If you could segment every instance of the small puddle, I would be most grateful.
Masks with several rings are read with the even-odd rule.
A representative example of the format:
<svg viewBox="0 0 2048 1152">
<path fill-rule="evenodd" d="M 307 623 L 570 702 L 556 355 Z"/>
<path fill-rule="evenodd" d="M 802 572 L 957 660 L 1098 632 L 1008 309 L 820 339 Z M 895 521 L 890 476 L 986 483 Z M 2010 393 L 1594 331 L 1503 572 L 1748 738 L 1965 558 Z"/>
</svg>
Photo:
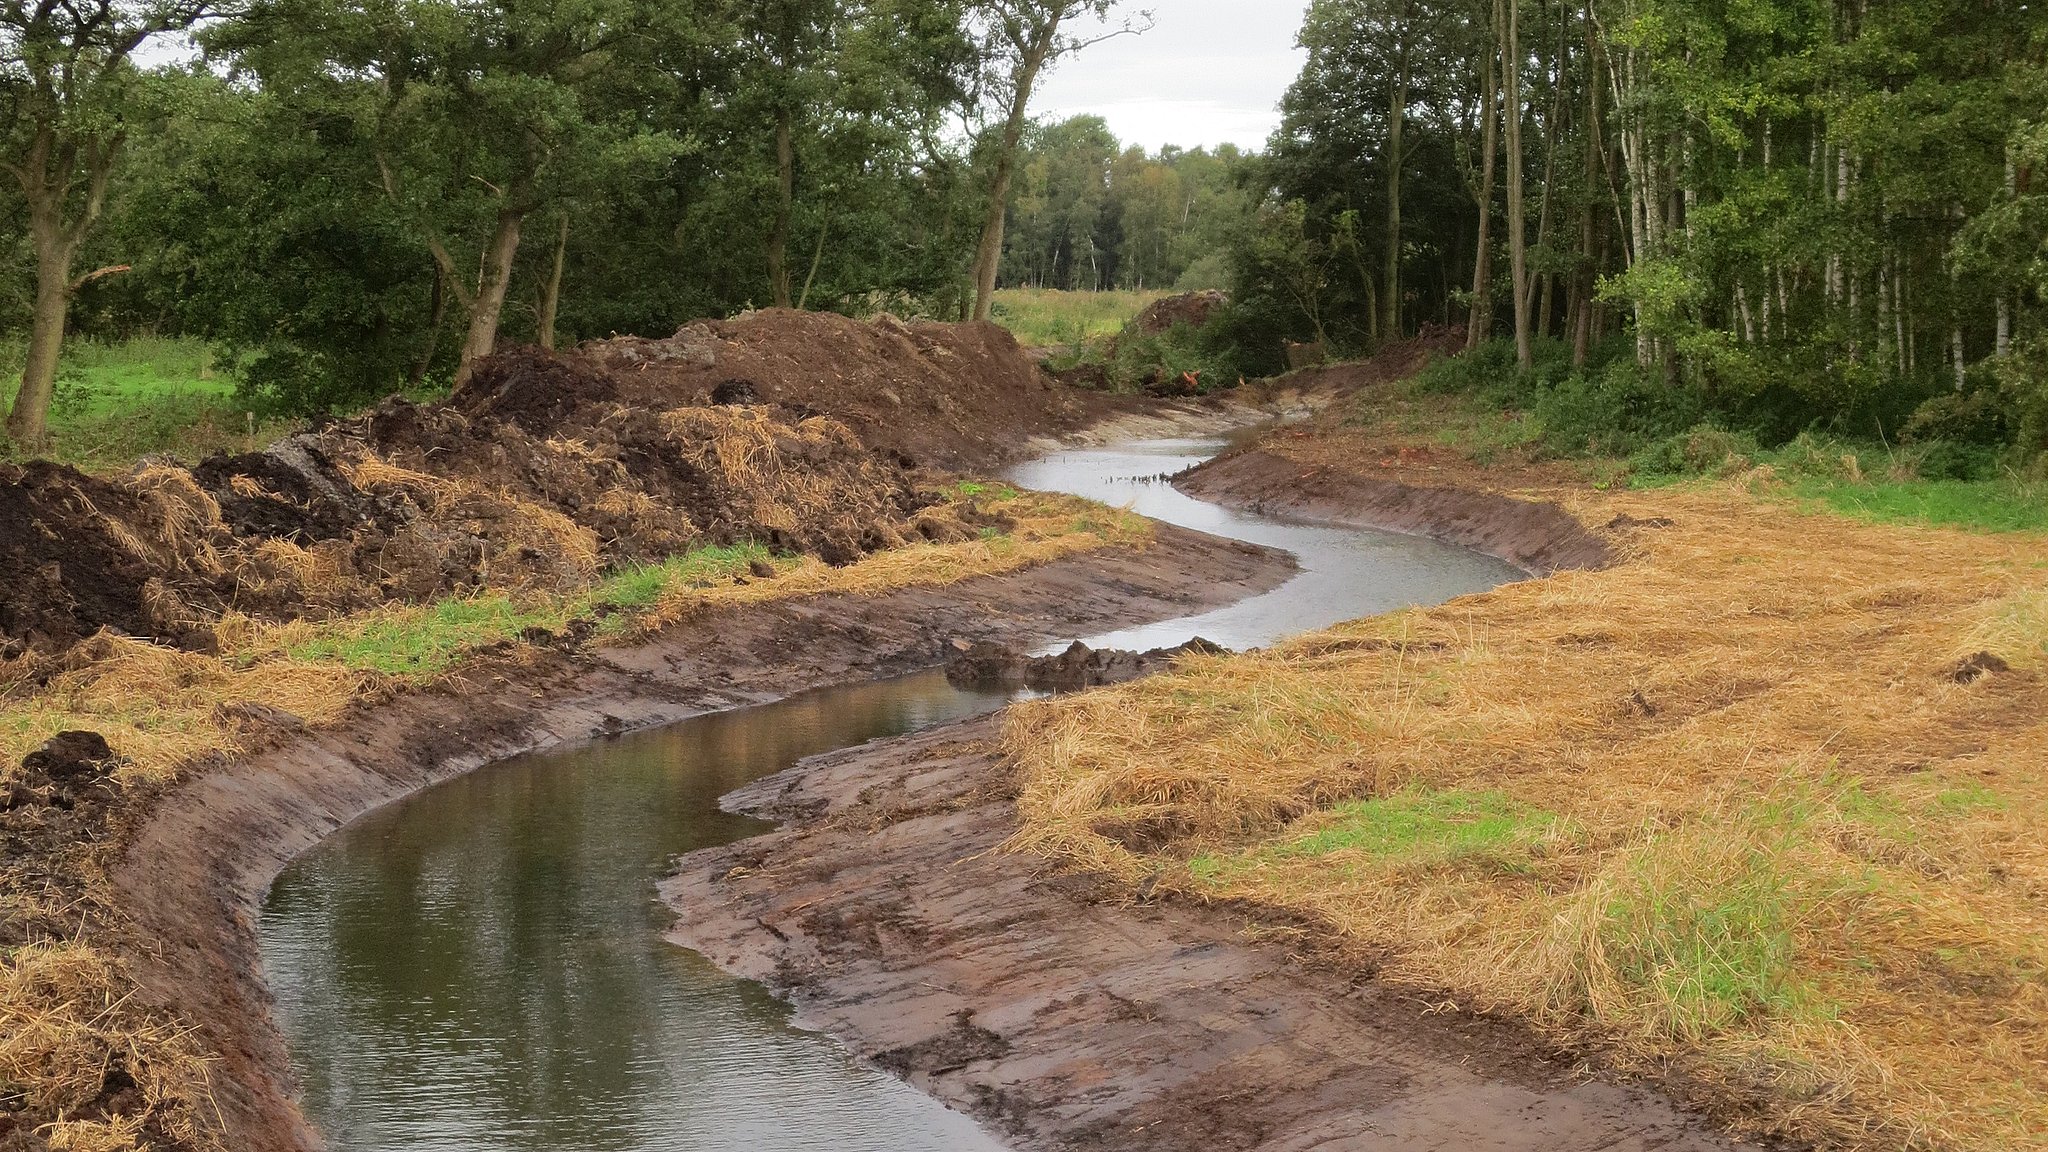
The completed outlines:
<svg viewBox="0 0 2048 1152">
<path fill-rule="evenodd" d="M 718 811 L 720 795 L 809 756 L 996 710 L 1008 697 L 952 688 L 939 673 L 849 685 L 553 754 L 522 757 L 447 783 L 354 823 L 287 867 L 271 891 L 258 929 L 265 971 L 304 1091 L 304 1108 L 338 1152 L 421 1150 L 982 1152 L 1002 1147 L 971 1121 L 850 1056 L 831 1039 L 794 1028 L 783 1004 L 661 940 L 671 918 L 654 891 L 677 854 L 742 839 L 765 826 Z M 1089 639 L 1098 646 L 1155 647 L 1200 634 L 1231 647 L 1255 646 L 1344 619 L 1482 590 L 1519 576 L 1509 565 L 1422 539 L 1301 526 L 1233 513 L 1184 497 L 1158 478 L 1206 458 L 1221 442 L 1163 441 L 1057 454 L 1016 470 L 1016 483 L 1127 504 L 1164 521 L 1294 551 L 1304 571 L 1282 589 L 1206 615 Z"/>
</svg>

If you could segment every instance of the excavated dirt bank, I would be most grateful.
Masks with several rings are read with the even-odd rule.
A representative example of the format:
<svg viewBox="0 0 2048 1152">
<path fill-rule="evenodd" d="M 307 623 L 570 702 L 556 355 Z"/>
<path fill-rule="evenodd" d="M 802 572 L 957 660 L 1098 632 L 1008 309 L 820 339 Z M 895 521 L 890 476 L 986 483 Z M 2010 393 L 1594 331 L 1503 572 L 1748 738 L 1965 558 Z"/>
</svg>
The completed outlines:
<svg viewBox="0 0 2048 1152">
<path fill-rule="evenodd" d="M 204 773 L 158 803 L 114 872 L 115 900 L 138 924 L 122 951 L 149 997 L 196 1025 L 199 1042 L 220 1054 L 214 1086 L 231 1149 L 311 1149 L 319 1143 L 293 1105 L 285 1044 L 271 1021 L 253 927 L 262 895 L 282 865 L 348 821 L 423 788 L 507 756 L 760 702 L 818 686 L 936 666 L 956 650 L 954 641 L 1024 643 L 1201 611 L 1279 585 L 1292 566 L 1278 554 L 1163 527 L 1145 552 L 1099 552 L 1013 575 L 869 598 L 825 597 L 698 614 L 639 647 L 581 655 L 555 653 L 525 664 L 481 663 L 440 689 L 398 698 L 328 733 L 280 733 L 277 747 Z"/>
<path fill-rule="evenodd" d="M 1004 331 L 989 325 L 862 323 L 832 315 L 773 311 L 688 327 L 667 340 L 612 340 L 560 355 L 519 347 L 481 361 L 472 380 L 446 402 L 420 405 L 394 397 L 360 418 L 328 422 L 255 453 L 210 458 L 191 467 L 153 459 L 120 476 L 95 477 L 42 461 L 0 471 L 0 660 L 58 655 L 102 629 L 194 649 L 211 649 L 225 614 L 283 621 L 476 592 L 581 592 L 605 571 L 705 546 L 747 541 L 840 564 L 914 540 L 972 539 L 982 525 L 959 514 L 945 474 L 1007 460 L 1034 436 L 1057 436 L 1134 407 L 1134 401 L 1074 392 L 1047 379 Z"/>
<path fill-rule="evenodd" d="M 1017 826 L 1010 771 L 993 751 L 997 720 L 985 719 L 823 757 L 727 797 L 731 809 L 787 822 L 781 831 L 686 857 L 663 893 L 681 918 L 670 936 L 733 972 L 765 982 L 796 1003 L 799 1021 L 838 1036 L 867 1058 L 980 1120 L 1020 1149 L 1389 1150 L 1738 1149 L 1657 1095 L 1590 1078 L 1512 1026 L 1431 1009 L 1359 975 L 1297 962 L 1290 926 L 1227 908 L 1130 901 L 1120 885 L 1050 871 L 1041 860 L 1000 851 Z"/>
<path fill-rule="evenodd" d="M 1541 577 L 1561 570 L 1607 568 L 1615 558 L 1609 544 L 1559 506 L 1460 488 L 1423 487 L 1295 461 L 1254 448 L 1216 458 L 1174 479 L 1176 488 L 1193 497 L 1260 514 L 1352 528 L 1370 528 L 1428 536 L 1498 557 Z"/>
</svg>

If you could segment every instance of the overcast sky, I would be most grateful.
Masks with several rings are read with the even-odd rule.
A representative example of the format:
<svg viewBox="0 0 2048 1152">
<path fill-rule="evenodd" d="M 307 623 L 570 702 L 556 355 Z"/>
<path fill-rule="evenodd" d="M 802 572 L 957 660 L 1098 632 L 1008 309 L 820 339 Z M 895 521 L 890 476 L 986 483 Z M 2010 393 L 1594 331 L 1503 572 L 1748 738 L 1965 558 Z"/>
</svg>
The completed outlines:
<svg viewBox="0 0 2048 1152">
<path fill-rule="evenodd" d="M 1154 151 L 1168 143 L 1192 148 L 1228 142 L 1259 149 L 1279 122 L 1277 104 L 1301 67 L 1303 55 L 1294 45 L 1308 0 L 1124 0 L 1125 10 L 1153 9 L 1156 26 L 1141 36 L 1122 37 L 1094 46 L 1066 61 L 1042 84 L 1031 108 L 1034 115 L 1052 121 L 1082 114 L 1102 115 L 1119 139 Z"/>
</svg>

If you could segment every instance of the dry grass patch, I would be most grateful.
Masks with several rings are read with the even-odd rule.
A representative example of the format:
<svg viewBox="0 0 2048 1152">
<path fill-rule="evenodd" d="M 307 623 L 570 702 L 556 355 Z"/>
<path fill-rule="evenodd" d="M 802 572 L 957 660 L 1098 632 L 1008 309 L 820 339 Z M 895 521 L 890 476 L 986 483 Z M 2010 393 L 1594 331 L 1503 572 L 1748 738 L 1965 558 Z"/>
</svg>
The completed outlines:
<svg viewBox="0 0 2048 1152">
<path fill-rule="evenodd" d="M 1523 1017 L 1569 1042 L 1593 1042 L 1642 1071 L 1674 1067 L 1754 1106 L 1771 1126 L 1847 1146 L 2033 1149 L 2048 1126 L 2048 684 L 2041 672 L 2048 552 L 2041 537 L 1864 525 L 1765 505 L 1735 489 L 1573 498 L 1588 521 L 1671 519 L 1670 527 L 1628 530 L 1626 562 L 1345 626 L 1242 658 L 1193 658 L 1165 678 L 1013 709 L 1005 740 L 1023 773 L 1021 848 L 1196 895 L 1246 898 L 1313 917 L 1341 944 L 1382 958 L 1387 978 Z"/>
<path fill-rule="evenodd" d="M 124 779 L 162 781 L 209 753 L 236 754 L 250 725 L 281 720 L 318 728 L 338 721 L 352 705 L 377 694 L 438 680 L 478 650 L 516 643 L 531 629 L 560 631 L 574 619 L 596 615 L 607 636 L 649 631 L 699 609 L 831 593 L 871 595 L 1010 572 L 1103 547 L 1141 547 L 1150 537 L 1150 523 L 1134 515 L 1063 496 L 1009 493 L 974 502 L 932 510 L 960 522 L 988 521 L 980 531 L 961 526 L 956 542 L 910 544 L 837 568 L 811 557 L 779 558 L 758 546 L 703 549 L 662 563 L 621 570 L 571 595 L 487 593 L 428 604 L 395 604 L 333 620 L 271 624 L 232 615 L 219 624 L 220 655 L 201 655 L 105 634 L 56 659 L 32 656 L 0 664 L 0 784 L 5 782 L 26 755 L 61 730 L 99 731 L 123 758 Z M 404 479 L 381 474 L 369 483 L 397 483 Z"/>
</svg>

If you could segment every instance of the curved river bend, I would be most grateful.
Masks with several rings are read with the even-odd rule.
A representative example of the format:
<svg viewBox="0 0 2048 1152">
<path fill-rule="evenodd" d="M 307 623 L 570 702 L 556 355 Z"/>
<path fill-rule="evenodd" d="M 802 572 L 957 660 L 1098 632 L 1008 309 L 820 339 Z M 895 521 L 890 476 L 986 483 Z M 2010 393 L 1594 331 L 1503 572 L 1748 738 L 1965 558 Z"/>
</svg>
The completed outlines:
<svg viewBox="0 0 2048 1152">
<path fill-rule="evenodd" d="M 954 689 L 936 672 L 846 686 L 566 751 L 520 758 L 453 781 L 358 821 L 290 865 L 272 887 L 259 928 L 265 971 L 305 1094 L 305 1110 L 339 1152 L 451 1152 L 455 1150 L 981 1152 L 1002 1147 L 969 1120 L 851 1057 L 832 1040 L 791 1027 L 788 1011 L 758 986 L 725 977 L 700 958 L 662 942 L 671 918 L 654 891 L 676 854 L 745 838 L 763 825 L 718 811 L 721 794 L 813 755 L 991 711 L 1006 697 Z M 1487 589 L 1520 575 L 1499 561 L 1417 538 L 1295 525 L 1227 511 L 1180 495 L 1162 479 L 1220 449 L 1215 441 L 1157 441 L 1057 454 L 1015 470 L 1016 483 L 1130 505 L 1155 518 L 1295 552 L 1304 571 L 1284 588 L 1205 615 L 1088 639 L 1095 646 L 1156 647 L 1200 635 L 1238 649 L 1360 616 Z"/>
</svg>

